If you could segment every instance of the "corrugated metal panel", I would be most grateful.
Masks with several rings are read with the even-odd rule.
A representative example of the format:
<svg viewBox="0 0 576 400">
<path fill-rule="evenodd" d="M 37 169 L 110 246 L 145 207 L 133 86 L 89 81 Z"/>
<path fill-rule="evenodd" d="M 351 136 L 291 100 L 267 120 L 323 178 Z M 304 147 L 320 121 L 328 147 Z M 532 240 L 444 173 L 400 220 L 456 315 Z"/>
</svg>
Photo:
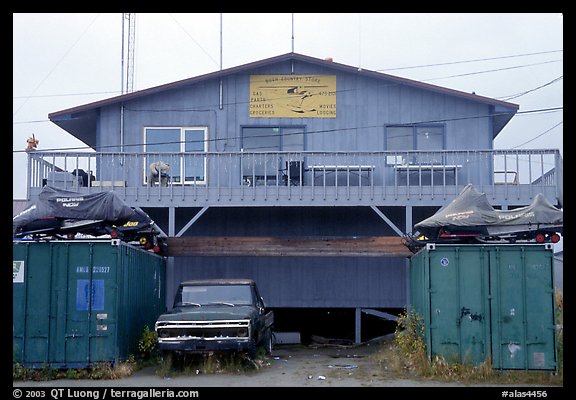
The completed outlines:
<svg viewBox="0 0 576 400">
<path fill-rule="evenodd" d="M 159 257 L 130 246 L 122 246 L 119 250 L 119 259 L 121 267 L 121 275 L 118 282 L 119 292 L 119 330 L 123 335 L 117 339 L 120 351 L 119 357 L 125 359 L 131 354 L 137 354 L 137 341 L 141 336 L 145 326 L 152 330 L 157 317 L 165 311 L 166 295 L 165 285 L 166 279 L 165 259 Z"/>
<path fill-rule="evenodd" d="M 552 248 L 546 245 L 435 245 L 422 250 L 410 259 L 411 305 L 424 319 L 427 350 L 429 356 L 440 355 L 450 361 L 478 364 L 491 357 L 494 369 L 525 369 L 556 370 L 555 306 L 554 302 Z"/>
<path fill-rule="evenodd" d="M 495 249 L 490 255 L 492 307 L 492 353 L 494 366 L 504 369 L 531 369 L 552 370 L 556 368 L 555 315 L 555 303 L 553 285 L 553 250 L 545 251 L 541 248 L 527 247 L 510 248 L 504 247 Z"/>
<path fill-rule="evenodd" d="M 152 253 L 142 251 L 118 241 L 105 241 L 91 242 L 83 241 L 25 242 L 13 243 L 13 334 L 14 360 L 28 367 L 83 368 L 99 362 L 117 362 L 135 351 L 145 323 L 151 328 L 164 307 L 164 259 Z"/>
<path fill-rule="evenodd" d="M 432 355 L 439 354 L 443 355 L 449 360 L 456 360 L 466 363 L 478 364 L 485 360 L 487 352 L 486 323 L 487 310 L 484 302 L 487 284 L 486 278 L 487 271 L 483 248 L 451 247 L 429 253 L 430 311 L 430 339 Z"/>
<path fill-rule="evenodd" d="M 307 307 L 311 308 L 344 307 L 403 308 L 407 302 L 406 284 L 407 258 L 355 257 L 179 257 L 174 260 L 174 267 L 169 269 L 167 277 L 168 285 L 167 306 L 172 307 L 172 298 L 178 283 L 188 279 L 219 278 L 250 278 L 255 280 L 263 297 L 269 307 Z"/>
</svg>

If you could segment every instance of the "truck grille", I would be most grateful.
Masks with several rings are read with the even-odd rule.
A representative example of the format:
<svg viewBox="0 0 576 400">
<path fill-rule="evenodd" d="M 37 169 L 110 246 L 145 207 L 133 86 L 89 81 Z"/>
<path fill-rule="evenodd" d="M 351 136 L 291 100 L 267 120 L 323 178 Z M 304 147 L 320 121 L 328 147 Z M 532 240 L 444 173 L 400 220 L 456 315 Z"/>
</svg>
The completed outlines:
<svg viewBox="0 0 576 400">
<path fill-rule="evenodd" d="M 159 341 L 182 340 L 191 340 L 195 339 L 208 340 L 237 339 L 250 338 L 250 320 L 222 320 L 220 321 L 161 321 L 157 322 L 155 327 Z"/>
</svg>

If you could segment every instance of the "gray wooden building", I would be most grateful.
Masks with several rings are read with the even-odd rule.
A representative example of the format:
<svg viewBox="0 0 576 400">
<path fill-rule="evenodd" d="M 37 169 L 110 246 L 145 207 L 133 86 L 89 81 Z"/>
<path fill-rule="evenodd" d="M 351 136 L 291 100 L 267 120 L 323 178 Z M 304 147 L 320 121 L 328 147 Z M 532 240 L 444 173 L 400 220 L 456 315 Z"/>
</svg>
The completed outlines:
<svg viewBox="0 0 576 400">
<path fill-rule="evenodd" d="M 495 207 L 512 208 L 529 204 L 538 192 L 554 204 L 562 205 L 562 160 L 558 149 L 494 150 L 493 140 L 518 111 L 518 105 L 290 52 L 283 55 L 51 113 L 50 120 L 94 149 L 88 152 L 33 152 L 29 153 L 28 198 L 34 200 L 45 184 L 86 192 L 114 189 L 130 206 L 139 206 L 149 213 L 171 239 L 181 239 L 180 254 L 169 258 L 167 298 L 171 298 L 180 280 L 207 277 L 240 277 L 256 279 L 268 306 L 281 310 L 351 310 L 350 327 L 355 340 L 361 340 L 360 326 L 365 316 L 405 308 L 408 297 L 408 257 L 383 250 L 364 253 L 353 246 L 356 240 L 368 244 L 372 238 L 397 237 L 453 199 L 468 182 L 484 192 Z M 163 178 L 155 180 L 150 173 L 152 164 L 159 162 L 170 165 Z M 89 173 L 87 181 L 69 178 L 76 168 Z M 257 247 L 248 239 L 259 238 Z"/>
</svg>

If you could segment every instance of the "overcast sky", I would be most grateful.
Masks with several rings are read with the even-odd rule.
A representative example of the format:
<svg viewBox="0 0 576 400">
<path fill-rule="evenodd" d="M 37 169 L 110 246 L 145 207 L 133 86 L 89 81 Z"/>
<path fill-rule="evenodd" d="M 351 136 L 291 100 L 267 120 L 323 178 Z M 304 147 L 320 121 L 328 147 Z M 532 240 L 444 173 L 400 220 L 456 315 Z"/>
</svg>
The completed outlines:
<svg viewBox="0 0 576 400">
<path fill-rule="evenodd" d="M 319 58 L 332 57 L 335 62 L 399 76 L 506 101 L 520 105 L 519 112 L 495 139 L 494 148 L 559 149 L 563 155 L 563 16 L 559 14 L 477 14 L 402 14 L 396 13 L 342 14 L 267 14 L 149 14 L 136 14 L 134 90 L 140 90 L 291 52 Z M 13 14 L 13 199 L 26 198 L 26 138 L 33 133 L 40 141 L 38 150 L 86 146 L 48 120 L 49 113 L 115 96 L 121 94 L 122 64 L 122 14 L 26 14 Z"/>
</svg>

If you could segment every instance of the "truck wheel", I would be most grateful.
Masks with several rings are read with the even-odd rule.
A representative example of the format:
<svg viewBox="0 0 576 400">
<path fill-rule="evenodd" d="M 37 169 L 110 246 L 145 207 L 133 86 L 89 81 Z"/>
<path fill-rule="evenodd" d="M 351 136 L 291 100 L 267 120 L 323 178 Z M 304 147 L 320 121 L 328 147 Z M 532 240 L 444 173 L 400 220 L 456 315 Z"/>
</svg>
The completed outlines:
<svg viewBox="0 0 576 400">
<path fill-rule="evenodd" d="M 254 340 L 251 340 L 249 344 L 249 346 L 246 352 L 247 356 L 252 360 L 254 360 L 256 357 L 256 345 Z"/>
<path fill-rule="evenodd" d="M 271 355 L 273 346 L 273 337 L 271 329 L 268 329 L 266 332 L 264 342 L 265 355 Z"/>
</svg>

